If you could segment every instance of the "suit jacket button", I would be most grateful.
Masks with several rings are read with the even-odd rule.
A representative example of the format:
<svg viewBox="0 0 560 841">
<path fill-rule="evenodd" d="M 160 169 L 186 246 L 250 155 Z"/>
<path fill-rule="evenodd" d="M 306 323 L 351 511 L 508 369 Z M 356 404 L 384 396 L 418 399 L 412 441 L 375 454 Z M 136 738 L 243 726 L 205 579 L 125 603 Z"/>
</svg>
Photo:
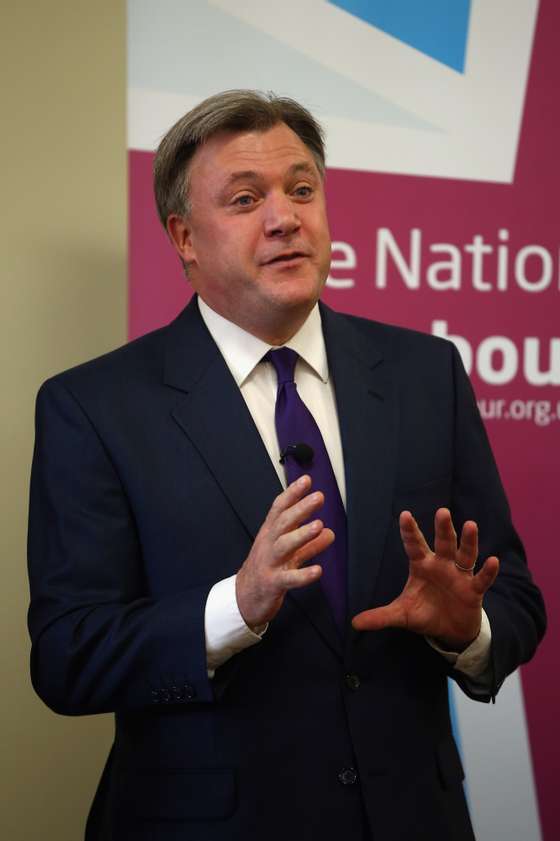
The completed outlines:
<svg viewBox="0 0 560 841">
<path fill-rule="evenodd" d="M 187 700 L 193 700 L 196 696 L 196 691 L 193 686 L 189 684 L 185 684 L 183 688 L 184 698 Z"/>
<path fill-rule="evenodd" d="M 343 785 L 354 785 L 358 780 L 358 775 L 356 770 L 352 767 L 343 768 L 339 773 L 338 778 L 339 782 Z"/>
<path fill-rule="evenodd" d="M 185 700 L 183 690 L 175 685 L 170 687 L 171 699 L 175 702 L 181 702 Z"/>
<path fill-rule="evenodd" d="M 158 704 L 156 703 L 161 703 L 161 699 L 160 690 L 152 690 L 151 694 L 152 698 L 152 702 Z"/>
<path fill-rule="evenodd" d="M 360 687 L 361 683 L 359 676 L 356 674 L 350 673 L 345 675 L 345 682 L 347 686 L 350 690 L 356 691 Z"/>
</svg>

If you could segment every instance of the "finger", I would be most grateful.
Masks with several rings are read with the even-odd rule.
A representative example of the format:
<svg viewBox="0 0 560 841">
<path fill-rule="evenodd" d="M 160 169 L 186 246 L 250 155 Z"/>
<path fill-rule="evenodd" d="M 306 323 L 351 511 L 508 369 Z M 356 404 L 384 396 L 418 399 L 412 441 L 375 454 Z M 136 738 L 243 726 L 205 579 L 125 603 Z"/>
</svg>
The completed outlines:
<svg viewBox="0 0 560 841">
<path fill-rule="evenodd" d="M 439 557 L 455 560 L 457 556 L 457 537 L 449 509 L 445 508 L 439 508 L 436 512 L 434 520 L 435 537 L 434 546 L 435 554 Z"/>
<path fill-rule="evenodd" d="M 478 527 L 475 521 L 466 521 L 463 526 L 460 543 L 456 558 L 457 562 L 461 567 L 468 568 L 474 567 L 478 557 Z"/>
<path fill-rule="evenodd" d="M 285 534 L 280 535 L 275 541 L 273 547 L 273 554 L 275 563 L 283 563 L 288 560 L 298 560 L 295 556 L 298 551 L 304 546 L 321 536 L 325 526 L 321 520 L 316 519 Z"/>
<path fill-rule="evenodd" d="M 401 539 L 406 553 L 410 561 L 422 560 L 427 554 L 431 554 L 431 550 L 410 511 L 404 511 L 400 513 L 399 522 Z"/>
<path fill-rule="evenodd" d="M 495 556 L 491 556 L 486 559 L 484 564 L 477 574 L 473 578 L 473 584 L 476 591 L 481 596 L 492 586 L 496 579 L 499 571 L 499 559 Z"/>
<path fill-rule="evenodd" d="M 402 628 L 406 627 L 406 618 L 398 599 L 384 606 L 365 611 L 355 616 L 352 620 L 352 625 L 355 630 L 362 631 L 368 630 L 375 631 L 390 627 L 398 627 Z"/>
<path fill-rule="evenodd" d="M 268 526 L 274 539 L 294 530 L 310 519 L 324 504 L 324 496 L 322 492 L 318 491 L 307 495 L 289 507 L 270 519 Z"/>
<path fill-rule="evenodd" d="M 311 477 L 305 474 L 293 482 L 281 493 L 275 498 L 270 508 L 265 521 L 274 520 L 284 511 L 292 506 L 309 493 L 311 486 Z"/>
<path fill-rule="evenodd" d="M 301 546 L 294 554 L 291 560 L 293 566 L 298 567 L 310 560 L 318 555 L 334 542 L 335 538 L 335 533 L 329 528 L 324 528 L 317 537 Z"/>
<path fill-rule="evenodd" d="M 286 591 L 292 589 L 296 589 L 307 586 L 320 578 L 322 573 L 322 569 L 320 565 L 313 565 L 299 569 L 291 569 L 283 571 L 280 583 L 281 588 Z"/>
</svg>

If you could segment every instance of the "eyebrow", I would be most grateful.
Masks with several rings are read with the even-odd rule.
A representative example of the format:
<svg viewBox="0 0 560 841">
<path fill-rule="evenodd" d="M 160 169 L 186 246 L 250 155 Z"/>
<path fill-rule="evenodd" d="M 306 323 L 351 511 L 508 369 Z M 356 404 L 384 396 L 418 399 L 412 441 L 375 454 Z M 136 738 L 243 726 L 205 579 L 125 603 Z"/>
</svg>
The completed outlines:
<svg viewBox="0 0 560 841">
<path fill-rule="evenodd" d="M 232 185 L 239 181 L 250 181 L 257 182 L 262 180 L 262 174 L 254 170 L 243 170 L 231 173 L 220 191 L 220 195 L 224 195 Z M 294 164 L 289 168 L 286 174 L 289 178 L 300 174 L 306 174 L 316 178 L 318 174 L 315 167 L 308 162 L 303 161 Z"/>
</svg>

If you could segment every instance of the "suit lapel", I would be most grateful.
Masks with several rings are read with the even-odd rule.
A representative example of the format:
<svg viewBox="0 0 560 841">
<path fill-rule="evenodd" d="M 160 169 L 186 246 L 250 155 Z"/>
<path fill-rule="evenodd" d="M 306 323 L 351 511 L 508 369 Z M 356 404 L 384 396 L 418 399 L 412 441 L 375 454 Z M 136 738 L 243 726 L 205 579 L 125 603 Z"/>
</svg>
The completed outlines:
<svg viewBox="0 0 560 841">
<path fill-rule="evenodd" d="M 282 490 L 279 480 L 240 391 L 200 316 L 195 298 L 170 328 L 167 346 L 164 377 L 166 384 L 183 392 L 172 412 L 173 417 L 195 446 L 251 537 L 255 537 L 267 513 L 273 498 Z"/>
<path fill-rule="evenodd" d="M 282 489 L 275 470 L 241 393 L 201 317 L 195 297 L 170 328 L 166 350 L 164 380 L 167 385 L 179 390 L 181 394 L 172 412 L 173 417 L 197 449 L 252 539 L 254 539 L 267 514 L 273 499 Z M 302 589 L 290 591 L 289 595 L 305 613 L 329 646 L 338 654 L 342 655 L 342 644 L 320 583 Z"/>
<path fill-rule="evenodd" d="M 349 617 L 371 606 L 373 593 L 392 512 L 392 500 L 396 468 L 396 445 L 398 418 L 397 405 L 390 369 L 390 363 L 357 326 L 343 316 L 322 306 L 321 311 L 330 372 L 334 381 L 345 466 L 347 494 L 349 585 Z"/>
</svg>

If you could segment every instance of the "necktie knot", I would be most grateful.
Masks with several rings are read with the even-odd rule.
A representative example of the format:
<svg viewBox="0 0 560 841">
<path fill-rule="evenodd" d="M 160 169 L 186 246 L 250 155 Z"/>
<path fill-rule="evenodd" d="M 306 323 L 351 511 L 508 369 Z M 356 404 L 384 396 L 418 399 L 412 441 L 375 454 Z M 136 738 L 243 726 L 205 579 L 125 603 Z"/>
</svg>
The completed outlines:
<svg viewBox="0 0 560 841">
<path fill-rule="evenodd" d="M 295 367 L 299 356 L 297 352 L 287 347 L 283 347 L 278 349 L 269 351 L 264 358 L 269 360 L 274 367 L 277 375 L 278 385 L 290 382 L 294 382 Z"/>
</svg>

